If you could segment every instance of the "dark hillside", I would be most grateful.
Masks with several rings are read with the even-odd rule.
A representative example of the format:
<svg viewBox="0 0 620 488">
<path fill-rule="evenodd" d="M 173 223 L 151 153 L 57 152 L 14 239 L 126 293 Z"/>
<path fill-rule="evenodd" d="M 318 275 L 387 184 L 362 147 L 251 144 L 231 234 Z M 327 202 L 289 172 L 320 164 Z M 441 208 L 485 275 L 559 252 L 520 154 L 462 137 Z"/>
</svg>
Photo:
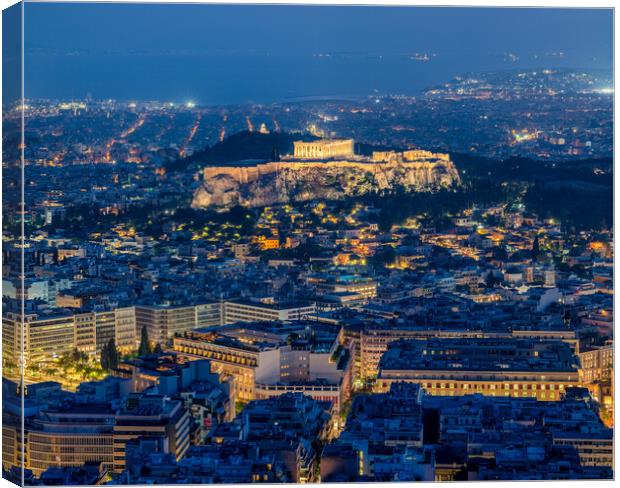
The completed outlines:
<svg viewBox="0 0 620 488">
<path fill-rule="evenodd" d="M 171 162 L 167 167 L 167 171 L 181 171 L 197 169 L 207 165 L 224 165 L 232 162 L 251 159 L 262 160 L 273 160 L 281 155 L 293 153 L 293 142 L 298 140 L 309 141 L 318 139 L 309 134 L 273 133 L 266 134 L 244 131 L 232 135 L 222 141 L 195 153 L 188 157 Z"/>
</svg>

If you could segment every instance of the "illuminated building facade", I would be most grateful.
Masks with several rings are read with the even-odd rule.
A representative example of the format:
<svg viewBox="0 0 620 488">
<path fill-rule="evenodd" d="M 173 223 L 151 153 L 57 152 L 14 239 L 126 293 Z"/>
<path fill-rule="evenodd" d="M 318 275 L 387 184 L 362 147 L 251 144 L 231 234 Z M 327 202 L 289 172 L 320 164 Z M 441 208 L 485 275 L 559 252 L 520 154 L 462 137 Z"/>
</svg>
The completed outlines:
<svg viewBox="0 0 620 488">
<path fill-rule="evenodd" d="M 238 322 L 278 321 L 288 321 L 301 320 L 307 316 L 315 313 L 316 309 L 315 305 L 311 303 L 279 303 L 275 304 L 236 300 L 223 302 L 223 324 L 230 324 Z"/>
<path fill-rule="evenodd" d="M 23 326 L 24 360 L 26 365 L 34 362 L 48 360 L 56 356 L 69 352 L 75 347 L 76 335 L 76 329 L 73 315 L 65 316 L 58 316 L 40 317 L 35 314 L 28 314 L 23 317 Z M 8 313 L 3 318 L 2 323 L 3 361 L 5 365 L 15 363 L 20 356 L 22 345 L 21 341 L 22 323 L 20 315 Z"/>
<path fill-rule="evenodd" d="M 178 460 L 184 455 L 189 446 L 189 415 L 181 401 L 169 399 L 161 395 L 151 395 L 129 394 L 123 408 L 116 414 L 113 432 L 113 443 L 114 459 L 113 468 L 115 473 L 121 473 L 125 468 L 125 447 L 128 441 L 140 437 L 153 437 L 162 438 L 167 445 L 167 451 Z"/>
<path fill-rule="evenodd" d="M 504 331 L 492 330 L 486 331 L 482 330 L 452 329 L 448 327 L 429 326 L 371 327 L 364 327 L 357 338 L 360 358 L 360 370 L 359 374 L 362 379 L 376 379 L 379 369 L 379 362 L 391 343 L 403 339 L 415 339 L 422 340 L 432 338 L 444 338 L 448 339 L 465 338 L 474 341 L 478 339 L 496 339 L 509 341 L 513 339 L 530 339 L 544 341 L 560 341 L 566 343 L 574 352 L 578 347 L 578 341 L 574 331 L 565 329 L 558 330 L 539 328 L 532 328 L 521 330 L 517 329 Z"/>
<path fill-rule="evenodd" d="M 613 345 L 609 344 L 601 347 L 579 353 L 580 367 L 580 378 L 583 383 L 593 383 L 599 381 L 609 381 L 612 375 L 613 365 Z"/>
<path fill-rule="evenodd" d="M 163 344 L 176 333 L 182 333 L 196 328 L 196 311 L 194 306 L 182 307 L 137 306 L 135 307 L 136 321 L 136 325 L 139 331 L 145 326 L 149 339 L 152 343 L 158 343 Z"/>
<path fill-rule="evenodd" d="M 323 337 L 315 332 L 321 328 L 315 327 L 314 339 L 304 326 L 297 327 L 291 326 L 286 332 L 258 328 L 254 330 L 250 324 L 236 327 L 224 326 L 217 332 L 194 332 L 185 336 L 175 337 L 173 341 L 174 351 L 191 359 L 206 358 L 211 361 L 211 371 L 219 374 L 222 379 L 234 378 L 234 395 L 237 401 L 245 402 L 256 399 L 265 399 L 291 392 L 301 392 L 321 401 L 331 401 L 338 410 L 350 395 L 353 378 L 353 364 L 348 349 L 342 346 L 342 335 L 331 331 Z"/>
<path fill-rule="evenodd" d="M 322 277 L 311 278 L 309 282 L 315 286 L 318 293 L 331 295 L 342 294 L 353 294 L 358 295 L 364 299 L 370 299 L 377 296 L 377 281 L 371 278 L 363 276 L 347 275 L 342 276 L 322 278 Z"/>
<path fill-rule="evenodd" d="M 39 416 L 27 430 L 27 467 L 37 476 L 51 466 L 61 467 L 82 466 L 85 462 L 96 461 L 102 462 L 106 468 L 111 469 L 113 465 L 113 433 L 114 413 L 103 405 L 90 404 L 86 405 L 76 405 L 68 409 L 49 409 Z"/>
<path fill-rule="evenodd" d="M 338 157 L 350 157 L 354 155 L 354 139 L 344 139 L 342 140 L 321 140 L 310 142 L 294 141 L 294 157 L 300 159 L 326 159 Z"/>
<path fill-rule="evenodd" d="M 457 396 L 475 393 L 491 396 L 518 397 L 528 397 L 540 400 L 559 400 L 567 388 L 580 385 L 577 360 L 567 344 L 560 342 L 508 339 L 428 339 L 393 342 L 380 360 L 376 391 L 387 391 L 392 383 L 401 381 L 417 383 L 428 393 L 435 395 Z"/>
<path fill-rule="evenodd" d="M 24 358 L 26 366 L 32 362 L 44 362 L 58 357 L 75 349 L 90 354 L 98 354 L 112 338 L 120 350 L 133 350 L 136 345 L 136 327 L 133 307 L 115 309 L 111 311 L 50 315 L 26 314 L 24 324 Z M 11 364 L 19 357 L 21 349 L 20 331 L 22 326 L 19 314 L 7 313 L 2 319 L 3 364 Z"/>
</svg>

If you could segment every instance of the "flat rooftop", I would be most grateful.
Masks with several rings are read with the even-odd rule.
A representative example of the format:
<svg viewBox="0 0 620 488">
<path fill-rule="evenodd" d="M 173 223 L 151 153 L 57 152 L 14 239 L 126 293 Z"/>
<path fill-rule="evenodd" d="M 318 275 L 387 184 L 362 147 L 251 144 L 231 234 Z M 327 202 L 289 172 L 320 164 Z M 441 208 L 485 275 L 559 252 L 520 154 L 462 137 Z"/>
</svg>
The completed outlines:
<svg viewBox="0 0 620 488">
<path fill-rule="evenodd" d="M 574 372 L 578 372 L 578 361 L 568 344 L 558 341 L 539 341 L 515 339 L 464 339 L 433 338 L 424 340 L 403 340 L 392 343 L 381 358 L 379 367 L 383 370 L 428 370 L 477 371 Z"/>
</svg>

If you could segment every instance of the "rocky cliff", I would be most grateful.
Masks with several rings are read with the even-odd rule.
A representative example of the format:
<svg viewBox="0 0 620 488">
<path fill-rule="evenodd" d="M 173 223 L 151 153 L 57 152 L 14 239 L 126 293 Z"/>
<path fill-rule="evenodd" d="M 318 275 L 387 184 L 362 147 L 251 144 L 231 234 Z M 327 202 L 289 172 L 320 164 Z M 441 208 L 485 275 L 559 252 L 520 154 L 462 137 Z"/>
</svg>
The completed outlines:
<svg viewBox="0 0 620 488">
<path fill-rule="evenodd" d="M 334 200 L 397 188 L 403 188 L 409 191 L 431 191 L 460 184 L 460 179 L 454 164 L 446 157 L 431 160 L 409 161 L 398 160 L 378 161 L 373 159 L 346 161 L 287 161 L 252 164 L 208 167 L 203 170 L 204 182 L 195 192 L 192 204 L 193 208 L 220 207 L 224 208 L 236 205 L 255 207 L 282 203 L 306 201 L 315 199 Z"/>
</svg>

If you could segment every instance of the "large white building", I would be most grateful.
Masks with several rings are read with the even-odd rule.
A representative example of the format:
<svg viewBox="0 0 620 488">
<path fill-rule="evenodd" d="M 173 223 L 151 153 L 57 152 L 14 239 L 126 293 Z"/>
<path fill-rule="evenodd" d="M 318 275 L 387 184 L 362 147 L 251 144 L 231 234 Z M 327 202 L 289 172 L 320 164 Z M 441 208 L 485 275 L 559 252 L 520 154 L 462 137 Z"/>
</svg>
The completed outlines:
<svg viewBox="0 0 620 488">
<path fill-rule="evenodd" d="M 269 398 L 291 392 L 301 392 L 318 400 L 331 401 L 338 410 L 350 394 L 353 370 L 349 350 L 342 344 L 343 338 L 338 327 L 301 323 L 297 324 L 261 325 L 255 323 L 221 327 L 214 330 L 195 331 L 187 336 L 174 338 L 173 347 L 176 352 L 191 359 L 208 358 L 211 362 L 211 369 L 223 378 L 232 378 L 234 382 L 234 395 L 237 401 L 246 401 Z"/>
<path fill-rule="evenodd" d="M 173 336 L 199 329 L 243 322 L 298 321 L 317 312 L 315 304 L 293 303 L 275 304 L 246 301 L 221 301 L 202 304 L 175 307 L 138 305 L 134 307 L 122 307 L 111 310 L 83 312 L 63 309 L 53 309 L 48 312 L 25 314 L 24 319 L 23 351 L 26 365 L 31 361 L 47 361 L 76 349 L 89 354 L 99 354 L 105 345 L 113 338 L 117 348 L 122 351 L 132 351 L 137 348 L 142 328 L 146 327 L 150 342 L 165 345 Z M 4 313 L 2 324 L 3 365 L 16 369 L 22 348 L 22 321 L 18 313 Z"/>
<path fill-rule="evenodd" d="M 284 303 L 274 304 L 250 301 L 237 300 L 224 302 L 222 304 L 223 309 L 222 314 L 223 319 L 222 324 L 232 324 L 237 322 L 280 321 L 290 321 L 301 320 L 310 315 L 315 313 L 316 307 L 314 303 Z"/>
<path fill-rule="evenodd" d="M 23 322 L 23 352 L 26 366 L 32 361 L 46 361 L 76 349 L 90 354 L 99 353 L 112 338 L 119 349 L 132 350 L 136 347 L 136 327 L 134 307 L 126 307 L 109 311 L 69 313 L 63 310 L 56 313 L 42 314 L 33 313 L 22 316 L 16 313 L 7 313 L 3 316 L 2 327 L 3 363 L 16 365 L 22 349 L 22 320 Z"/>
</svg>

